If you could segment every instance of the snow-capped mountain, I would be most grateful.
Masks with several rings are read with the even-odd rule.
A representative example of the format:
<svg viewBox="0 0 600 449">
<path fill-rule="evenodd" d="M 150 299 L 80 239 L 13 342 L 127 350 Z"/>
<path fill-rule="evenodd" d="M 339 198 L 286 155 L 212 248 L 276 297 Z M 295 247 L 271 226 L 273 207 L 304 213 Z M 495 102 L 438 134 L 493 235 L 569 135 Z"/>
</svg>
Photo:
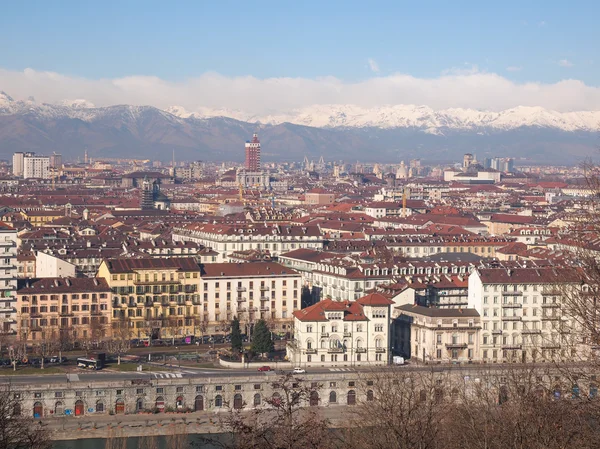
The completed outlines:
<svg viewBox="0 0 600 449">
<path fill-rule="evenodd" d="M 40 153 L 60 152 L 67 158 L 80 157 L 85 147 L 91 157 L 136 157 L 170 160 L 174 149 L 179 158 L 187 160 L 243 160 L 243 142 L 258 130 L 267 157 L 272 160 L 301 161 L 304 157 L 334 159 L 391 162 L 415 158 L 442 161 L 458 160 L 464 152 L 475 152 L 478 157 L 497 156 L 524 157 L 533 161 L 575 164 L 584 158 L 597 155 L 600 126 L 600 112 L 574 112 L 562 113 L 537 107 L 519 107 L 498 112 L 461 109 L 434 110 L 425 106 L 401 105 L 364 108 L 352 105 L 319 105 L 282 113 L 256 114 L 238 110 L 200 107 L 193 112 L 177 105 L 163 110 L 150 106 L 120 105 L 97 107 L 84 99 L 66 100 L 56 104 L 39 103 L 34 99 L 16 100 L 6 93 L 0 91 L 0 158 L 9 159 L 14 151 L 34 151 Z"/>
<path fill-rule="evenodd" d="M 286 123 L 322 128 L 378 128 L 383 129 L 406 128 L 418 128 L 433 134 L 437 130 L 447 129 L 475 131 L 487 128 L 499 130 L 508 130 L 523 127 L 531 127 L 552 128 L 568 132 L 577 131 L 600 131 L 600 111 L 584 111 L 563 113 L 538 107 L 526 107 L 522 106 L 498 112 L 456 108 L 436 111 L 426 106 L 405 105 L 385 106 L 374 108 L 364 108 L 353 105 L 316 105 L 310 107 L 294 110 L 288 113 L 265 115 L 255 115 L 236 110 L 199 108 L 197 112 L 190 112 L 179 106 L 169 107 L 167 111 L 179 117 L 186 118 L 219 117 L 225 116 L 252 123 L 275 125 Z"/>
</svg>

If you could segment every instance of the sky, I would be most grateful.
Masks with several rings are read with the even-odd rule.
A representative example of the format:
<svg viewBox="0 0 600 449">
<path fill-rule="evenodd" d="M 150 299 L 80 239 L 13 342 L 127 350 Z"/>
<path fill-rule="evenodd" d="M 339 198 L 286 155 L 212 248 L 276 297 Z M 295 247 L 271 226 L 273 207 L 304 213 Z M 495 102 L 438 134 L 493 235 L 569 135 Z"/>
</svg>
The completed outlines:
<svg viewBox="0 0 600 449">
<path fill-rule="evenodd" d="M 19 100 L 33 95 L 37 101 L 52 102 L 82 97 L 99 106 L 118 103 L 149 104 L 164 108 L 175 104 L 194 111 L 202 108 L 247 109 L 272 112 L 329 103 L 374 107 L 386 104 L 420 104 L 438 108 L 461 107 L 496 110 L 519 106 L 539 106 L 560 110 L 600 110 L 600 2 L 596 1 L 411 1 L 225 1 L 117 1 L 87 2 L 64 0 L 56 2 L 23 0 L 3 3 L 0 19 L 0 89 Z"/>
</svg>

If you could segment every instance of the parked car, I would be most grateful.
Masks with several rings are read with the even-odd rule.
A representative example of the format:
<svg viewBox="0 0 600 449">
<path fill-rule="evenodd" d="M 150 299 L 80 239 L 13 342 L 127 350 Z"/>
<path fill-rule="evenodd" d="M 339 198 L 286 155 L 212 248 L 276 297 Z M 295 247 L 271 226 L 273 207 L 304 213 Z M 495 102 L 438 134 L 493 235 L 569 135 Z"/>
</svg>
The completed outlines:
<svg viewBox="0 0 600 449">
<path fill-rule="evenodd" d="M 305 374 L 306 372 L 306 370 L 302 368 L 298 367 L 297 367 L 293 369 L 292 374 Z"/>
<path fill-rule="evenodd" d="M 268 372 L 272 371 L 271 367 L 269 366 L 262 366 L 258 368 L 258 371 L 261 372 Z"/>
</svg>

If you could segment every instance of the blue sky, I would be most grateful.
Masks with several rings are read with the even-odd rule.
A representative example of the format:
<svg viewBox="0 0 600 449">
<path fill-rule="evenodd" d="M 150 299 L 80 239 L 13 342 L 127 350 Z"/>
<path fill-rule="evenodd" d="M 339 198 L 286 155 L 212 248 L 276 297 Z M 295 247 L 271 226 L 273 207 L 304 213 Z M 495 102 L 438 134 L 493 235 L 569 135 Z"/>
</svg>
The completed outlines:
<svg viewBox="0 0 600 449">
<path fill-rule="evenodd" d="M 214 73 L 230 78 L 252 76 L 259 79 L 288 77 L 314 80 L 323 77 L 332 77 L 346 84 L 401 74 L 420 79 L 432 79 L 449 74 L 488 73 L 518 84 L 529 82 L 551 84 L 570 79 L 595 87 L 600 86 L 600 2 L 596 1 L 468 1 L 409 2 L 395 1 L 255 1 L 251 2 L 213 1 L 103 1 L 97 2 L 60 0 L 56 2 L 5 1 L 0 19 L 3 38 L 0 45 L 0 68 L 13 74 L 29 69 L 38 72 L 54 72 L 63 76 L 92 80 L 142 76 L 156 77 L 166 82 L 176 83 Z"/>
</svg>

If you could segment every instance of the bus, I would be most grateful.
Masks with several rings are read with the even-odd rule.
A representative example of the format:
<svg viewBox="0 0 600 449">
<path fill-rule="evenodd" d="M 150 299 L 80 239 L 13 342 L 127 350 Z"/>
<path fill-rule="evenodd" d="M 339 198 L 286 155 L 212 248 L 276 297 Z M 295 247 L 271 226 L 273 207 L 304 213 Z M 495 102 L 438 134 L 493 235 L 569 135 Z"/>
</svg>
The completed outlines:
<svg viewBox="0 0 600 449">
<path fill-rule="evenodd" d="M 103 364 L 102 360 L 83 358 L 78 358 L 77 361 L 77 366 L 81 368 L 97 370 L 99 370 L 103 368 Z"/>
</svg>

